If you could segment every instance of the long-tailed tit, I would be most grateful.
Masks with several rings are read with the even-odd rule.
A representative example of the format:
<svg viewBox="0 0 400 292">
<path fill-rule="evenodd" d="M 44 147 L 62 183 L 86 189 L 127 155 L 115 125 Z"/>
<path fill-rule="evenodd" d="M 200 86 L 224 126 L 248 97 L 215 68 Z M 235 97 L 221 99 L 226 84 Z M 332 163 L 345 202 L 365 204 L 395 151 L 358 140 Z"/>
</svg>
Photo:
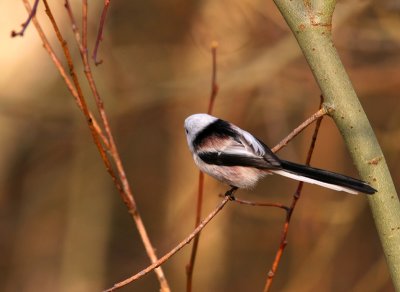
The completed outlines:
<svg viewBox="0 0 400 292">
<path fill-rule="evenodd" d="M 185 121 L 184 125 L 186 133 L 188 145 L 193 155 L 194 160 L 200 170 L 221 181 L 233 187 L 244 188 L 252 188 L 260 179 L 269 174 L 278 174 L 292 179 L 322 186 L 334 190 L 347 192 L 353 194 L 360 192 L 368 194 L 372 194 L 377 191 L 365 182 L 346 176 L 328 171 L 279 159 L 262 141 L 261 141 L 249 133 L 230 123 L 207 114 L 195 114 L 188 117 Z"/>
</svg>

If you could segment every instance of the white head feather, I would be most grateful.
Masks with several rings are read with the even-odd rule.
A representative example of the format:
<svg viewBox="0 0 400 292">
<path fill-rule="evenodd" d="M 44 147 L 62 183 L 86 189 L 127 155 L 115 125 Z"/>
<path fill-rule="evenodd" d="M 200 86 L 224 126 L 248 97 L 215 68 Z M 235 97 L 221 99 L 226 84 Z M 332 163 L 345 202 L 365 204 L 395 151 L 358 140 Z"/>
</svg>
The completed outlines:
<svg viewBox="0 0 400 292">
<path fill-rule="evenodd" d="M 190 116 L 185 119 L 184 126 L 186 133 L 188 144 L 192 151 L 193 151 L 192 146 L 192 144 L 198 133 L 200 132 L 209 125 L 218 120 L 217 118 L 207 114 L 203 113 L 198 113 L 200 114 L 194 114 Z"/>
</svg>

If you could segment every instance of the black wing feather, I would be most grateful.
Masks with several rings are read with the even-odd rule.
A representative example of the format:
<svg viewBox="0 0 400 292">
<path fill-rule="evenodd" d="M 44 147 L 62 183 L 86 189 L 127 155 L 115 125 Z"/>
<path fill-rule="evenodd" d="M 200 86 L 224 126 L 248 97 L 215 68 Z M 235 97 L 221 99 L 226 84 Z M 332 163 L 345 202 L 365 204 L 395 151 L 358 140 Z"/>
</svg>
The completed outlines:
<svg viewBox="0 0 400 292">
<path fill-rule="evenodd" d="M 263 169 L 280 169 L 280 161 L 275 159 L 273 161 L 273 165 L 270 161 L 272 157 L 268 157 L 268 162 L 265 157 L 247 156 L 243 155 L 233 154 L 218 152 L 200 152 L 199 156 L 205 163 L 210 164 L 224 166 L 238 166 L 251 167 Z"/>
</svg>

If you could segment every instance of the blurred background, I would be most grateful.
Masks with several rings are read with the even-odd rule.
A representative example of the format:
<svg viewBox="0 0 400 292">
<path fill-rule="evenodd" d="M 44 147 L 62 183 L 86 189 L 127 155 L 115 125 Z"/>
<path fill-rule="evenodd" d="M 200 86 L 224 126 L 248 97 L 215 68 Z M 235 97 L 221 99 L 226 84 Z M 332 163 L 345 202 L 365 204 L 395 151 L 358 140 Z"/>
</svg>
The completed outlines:
<svg viewBox="0 0 400 292">
<path fill-rule="evenodd" d="M 152 1 L 112 1 L 99 54 L 104 63 L 93 70 L 125 168 L 146 227 L 159 256 L 166 253 L 194 229 L 198 172 L 187 147 L 182 123 L 189 114 L 206 111 L 210 92 L 211 66 L 210 43 L 218 41 L 218 81 L 220 88 L 213 113 L 248 130 L 272 147 L 318 109 L 320 91 L 291 33 L 272 1 L 243 0 L 197 1 Z M 23 38 L 10 38 L 10 30 L 17 30 L 27 15 L 21 1 L 1 1 L 0 6 L 0 142 L 0 291 L 98 291 L 106 288 L 147 266 L 149 262 L 134 224 L 101 161 L 82 115 L 43 47 L 33 26 L 29 26 Z M 394 291 L 366 198 L 306 185 L 292 219 L 287 246 L 271 291 Z M 383 149 L 395 183 L 399 188 L 400 82 L 400 5 L 398 1 L 338 0 L 333 23 L 335 44 Z M 281 209 L 228 205 L 202 233 L 194 275 L 194 291 L 261 291 L 278 247 L 285 214 Z M 341 137 L 330 118 L 324 118 L 311 165 L 358 177 Z M 238 191 L 237 198 L 289 204 L 297 184 L 282 177 L 269 177 L 251 191 Z M 185 291 L 185 267 L 189 259 L 189 245 L 162 266 L 173 291 Z M 82 74 L 79 55 L 62 1 L 50 1 L 54 13 L 74 56 L 87 99 L 92 98 Z M 313 130 L 311 126 L 279 153 L 282 158 L 304 163 Z M 227 187 L 206 176 L 203 217 L 214 208 Z M 93 49 L 103 2 L 89 1 L 89 45 Z M 158 283 L 153 272 L 121 291 L 158 291 Z M 57 54 L 62 55 L 40 2 L 38 16 Z M 80 20 L 80 1 L 72 1 L 76 17 Z"/>
</svg>

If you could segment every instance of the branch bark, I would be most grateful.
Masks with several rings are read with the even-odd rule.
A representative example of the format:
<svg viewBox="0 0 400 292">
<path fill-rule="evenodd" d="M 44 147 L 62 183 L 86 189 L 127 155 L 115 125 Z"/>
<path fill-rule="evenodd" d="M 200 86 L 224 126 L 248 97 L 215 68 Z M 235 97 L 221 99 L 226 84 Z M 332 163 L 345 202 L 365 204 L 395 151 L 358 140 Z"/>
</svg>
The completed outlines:
<svg viewBox="0 0 400 292">
<path fill-rule="evenodd" d="M 325 98 L 324 107 L 335 122 L 342 135 L 354 163 L 361 177 L 378 190 L 377 194 L 368 197 L 370 206 L 385 255 L 395 289 L 400 292 L 400 231 L 400 203 L 382 151 L 366 115 L 360 103 L 349 78 L 339 57 L 332 40 L 332 17 L 336 2 L 332 0 L 315 0 L 293 1 L 273 0 L 290 27 L 298 42 L 307 60 Z"/>
</svg>

